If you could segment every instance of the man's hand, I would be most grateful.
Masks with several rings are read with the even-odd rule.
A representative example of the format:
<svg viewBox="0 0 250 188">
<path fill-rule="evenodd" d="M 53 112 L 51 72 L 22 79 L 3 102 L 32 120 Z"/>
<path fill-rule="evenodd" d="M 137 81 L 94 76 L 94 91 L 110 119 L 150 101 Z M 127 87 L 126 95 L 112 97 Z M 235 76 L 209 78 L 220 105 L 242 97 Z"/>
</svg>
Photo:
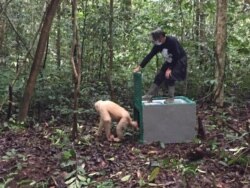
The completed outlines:
<svg viewBox="0 0 250 188">
<path fill-rule="evenodd" d="M 141 69 L 140 65 L 136 67 L 133 71 L 135 73 L 140 71 Z"/>
<path fill-rule="evenodd" d="M 172 70 L 168 68 L 165 73 L 165 76 L 168 80 L 170 78 L 172 71 Z"/>
</svg>

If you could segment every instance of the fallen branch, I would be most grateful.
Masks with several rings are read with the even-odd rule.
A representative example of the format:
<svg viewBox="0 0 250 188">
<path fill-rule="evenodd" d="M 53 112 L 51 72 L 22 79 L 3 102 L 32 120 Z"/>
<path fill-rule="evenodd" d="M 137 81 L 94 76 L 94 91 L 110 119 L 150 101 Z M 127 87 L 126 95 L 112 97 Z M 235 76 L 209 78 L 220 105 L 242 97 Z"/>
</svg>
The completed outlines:
<svg viewBox="0 0 250 188">
<path fill-rule="evenodd" d="M 227 123 L 222 124 L 226 126 L 227 126 L 227 127 L 238 134 L 238 136 L 243 136 L 241 137 L 249 143 L 249 134 L 247 134 L 242 133 L 238 130 L 232 126 Z M 247 132 L 249 133 L 249 131 Z"/>
</svg>

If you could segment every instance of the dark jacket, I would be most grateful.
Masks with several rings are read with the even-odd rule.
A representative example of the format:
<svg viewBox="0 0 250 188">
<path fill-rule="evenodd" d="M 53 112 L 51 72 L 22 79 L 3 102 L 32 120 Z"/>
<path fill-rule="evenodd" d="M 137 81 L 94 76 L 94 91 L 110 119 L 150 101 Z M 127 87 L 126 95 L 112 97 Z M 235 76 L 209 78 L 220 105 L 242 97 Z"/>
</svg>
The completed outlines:
<svg viewBox="0 0 250 188">
<path fill-rule="evenodd" d="M 161 52 L 164 58 L 164 63 L 162 66 L 161 71 L 165 72 L 168 68 L 172 70 L 172 77 L 176 80 L 183 80 L 186 78 L 187 64 L 187 58 L 186 53 L 183 48 L 175 37 L 170 36 L 166 36 L 166 39 L 164 43 L 160 45 L 154 45 L 152 49 L 148 55 L 144 58 L 140 64 L 140 65 L 143 69 L 149 61 L 158 53 Z"/>
</svg>

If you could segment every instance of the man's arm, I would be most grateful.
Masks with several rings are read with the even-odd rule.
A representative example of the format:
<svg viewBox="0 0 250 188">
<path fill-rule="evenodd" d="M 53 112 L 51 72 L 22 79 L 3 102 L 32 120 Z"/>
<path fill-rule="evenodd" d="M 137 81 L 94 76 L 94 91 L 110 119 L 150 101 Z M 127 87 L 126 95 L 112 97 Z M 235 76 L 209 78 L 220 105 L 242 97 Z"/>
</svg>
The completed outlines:
<svg viewBox="0 0 250 188">
<path fill-rule="evenodd" d="M 144 68 L 149 61 L 158 53 L 159 49 L 159 47 L 155 45 L 154 46 L 151 50 L 149 54 L 147 55 L 146 56 L 142 61 L 140 64 L 140 67 L 143 68 Z"/>
</svg>

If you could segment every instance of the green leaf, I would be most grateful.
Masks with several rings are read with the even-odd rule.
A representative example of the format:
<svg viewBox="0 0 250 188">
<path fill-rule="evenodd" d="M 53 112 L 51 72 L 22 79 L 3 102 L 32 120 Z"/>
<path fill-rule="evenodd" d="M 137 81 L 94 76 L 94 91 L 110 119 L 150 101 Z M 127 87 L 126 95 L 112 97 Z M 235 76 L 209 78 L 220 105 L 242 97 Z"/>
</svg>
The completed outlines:
<svg viewBox="0 0 250 188">
<path fill-rule="evenodd" d="M 100 175 L 102 173 L 98 172 L 93 172 L 87 175 L 90 177 L 97 175 Z"/>
<path fill-rule="evenodd" d="M 153 168 L 155 169 L 153 170 L 148 178 L 148 181 L 151 182 L 154 180 L 155 180 L 155 179 L 158 175 L 160 171 L 160 168 L 159 167 L 155 167 L 157 168 Z"/>
<path fill-rule="evenodd" d="M 97 188 L 113 188 L 114 186 L 113 182 L 110 180 L 106 181 L 101 183 L 102 184 L 97 185 Z"/>
<path fill-rule="evenodd" d="M 140 179 L 139 182 L 140 187 L 142 187 L 146 185 L 145 181 L 142 179 Z"/>
<path fill-rule="evenodd" d="M 74 175 L 76 174 L 76 170 L 74 170 L 68 174 L 67 175 L 64 179 L 66 180 L 70 178 Z"/>
<path fill-rule="evenodd" d="M 122 182 L 126 182 L 127 181 L 130 179 L 131 175 L 127 175 L 122 178 L 121 179 Z"/>
<path fill-rule="evenodd" d="M 81 175 L 77 175 L 77 178 L 82 182 L 86 182 L 87 178 L 86 177 Z"/>
<path fill-rule="evenodd" d="M 62 168 L 72 166 L 76 164 L 76 161 L 75 161 L 69 160 L 71 161 L 61 163 L 61 166 Z"/>
<path fill-rule="evenodd" d="M 72 156 L 71 151 L 64 151 L 62 154 L 62 159 L 65 160 L 69 160 Z M 60 140 L 60 139 L 59 138 L 59 140 Z"/>
<path fill-rule="evenodd" d="M 75 184 L 77 188 L 81 188 L 80 181 L 76 179 Z"/>
<path fill-rule="evenodd" d="M 76 177 L 73 177 L 71 178 L 64 183 L 68 185 L 69 185 L 73 183 L 76 179 Z"/>
<path fill-rule="evenodd" d="M 65 160 L 66 161 L 70 159 L 75 157 L 76 155 L 75 151 L 73 149 L 69 149 L 71 150 L 65 151 L 62 153 L 62 160 Z M 60 141 L 60 137 L 58 140 Z"/>
<path fill-rule="evenodd" d="M 33 180 L 30 184 L 32 186 L 34 186 L 37 182 Z"/>
<path fill-rule="evenodd" d="M 76 157 L 76 153 L 74 149 L 71 149 L 70 152 L 72 157 Z"/>
<path fill-rule="evenodd" d="M 85 171 L 84 167 L 85 169 L 85 164 L 82 164 L 82 166 L 78 166 L 77 169 L 78 173 L 83 175 L 87 173 Z"/>
<path fill-rule="evenodd" d="M 33 181 L 29 179 L 24 179 L 26 180 L 22 180 L 16 184 L 20 185 L 24 185 L 31 184 Z"/>
<path fill-rule="evenodd" d="M 81 187 L 77 187 L 76 182 L 72 182 L 72 183 L 68 185 L 68 188 L 79 188 Z"/>
</svg>

